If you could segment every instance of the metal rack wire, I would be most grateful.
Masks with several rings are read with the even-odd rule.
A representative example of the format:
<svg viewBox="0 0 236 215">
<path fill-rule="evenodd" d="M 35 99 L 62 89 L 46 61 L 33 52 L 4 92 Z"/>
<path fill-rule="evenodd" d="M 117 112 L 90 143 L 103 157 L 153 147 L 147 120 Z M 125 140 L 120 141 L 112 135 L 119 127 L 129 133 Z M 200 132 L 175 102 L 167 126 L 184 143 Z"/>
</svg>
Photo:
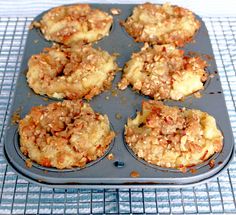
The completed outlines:
<svg viewBox="0 0 236 215">
<path fill-rule="evenodd" d="M 19 73 L 28 27 L 33 18 L 2 18 L 0 21 L 0 137 L 1 141 L 0 146 L 0 214 L 92 214 L 145 214 L 171 214 L 204 214 L 208 213 L 217 214 L 225 213 L 236 214 L 236 161 L 234 161 L 228 169 L 217 178 L 206 184 L 191 188 L 175 189 L 96 189 L 54 189 L 42 187 L 29 183 L 16 175 L 7 165 L 3 157 L 3 138 L 12 98 L 12 94 L 15 84 L 16 78 Z M 209 32 L 223 87 L 234 135 L 236 137 L 236 60 L 236 18 L 213 18 L 205 17 L 204 20 L 207 26 Z"/>
</svg>

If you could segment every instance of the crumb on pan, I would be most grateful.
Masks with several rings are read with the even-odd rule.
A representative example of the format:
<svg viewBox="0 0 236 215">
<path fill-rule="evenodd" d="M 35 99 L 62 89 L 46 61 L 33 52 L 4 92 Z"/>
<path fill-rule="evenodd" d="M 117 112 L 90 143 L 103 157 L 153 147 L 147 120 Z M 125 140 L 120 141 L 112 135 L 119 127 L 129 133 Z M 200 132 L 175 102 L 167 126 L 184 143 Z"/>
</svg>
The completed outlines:
<svg viewBox="0 0 236 215">
<path fill-rule="evenodd" d="M 46 13 L 38 23 L 33 23 L 32 26 L 40 28 L 46 39 L 61 43 L 67 45 L 71 45 L 75 44 L 79 42 L 86 43 L 95 42 L 108 35 L 113 22 L 113 18 L 109 14 L 98 9 L 93 9 L 87 4 L 79 4 L 77 5 L 67 6 L 63 6 L 57 7 L 53 9 Z"/>
<path fill-rule="evenodd" d="M 110 128 L 108 117 L 106 115 L 102 115 L 93 111 L 89 104 L 81 102 L 81 100 L 73 101 L 64 100 L 63 102 L 52 103 L 47 106 L 41 106 L 33 107 L 29 113 L 19 122 L 20 148 L 23 154 L 39 164 L 46 167 L 53 167 L 61 169 L 76 167 L 83 167 L 88 163 L 95 160 L 104 155 L 115 134 Z"/>
<path fill-rule="evenodd" d="M 130 174 L 131 177 L 135 178 L 140 177 L 140 173 L 136 171 L 132 171 Z"/>
<path fill-rule="evenodd" d="M 194 92 L 194 96 L 197 98 L 201 98 L 202 96 L 203 95 L 199 92 L 196 92 L 195 94 Z"/>
<path fill-rule="evenodd" d="M 118 120 L 122 119 L 122 115 L 119 113 L 115 113 L 115 118 Z"/>
<path fill-rule="evenodd" d="M 207 79 L 208 75 L 206 71 L 204 70 L 207 65 L 206 62 L 199 57 L 193 57 L 185 56 L 183 50 L 178 49 L 173 45 L 155 45 L 152 47 L 145 44 L 141 51 L 136 53 L 133 53 L 130 60 L 125 65 L 123 72 L 122 78 L 118 86 L 121 90 L 126 89 L 128 85 L 132 85 L 133 89 L 141 92 L 142 94 L 147 95 L 157 100 L 169 99 L 176 100 L 180 100 L 193 93 L 204 88 L 204 83 Z"/>
<path fill-rule="evenodd" d="M 126 21 L 122 21 L 121 23 L 125 28 L 128 33 L 138 42 L 147 42 L 151 44 L 174 44 L 178 46 L 182 46 L 186 43 L 191 41 L 196 32 L 200 27 L 200 22 L 197 20 L 192 12 L 186 9 L 176 6 L 172 6 L 169 4 L 160 5 L 156 5 L 149 3 L 145 3 L 134 8 L 133 13 Z"/>
<path fill-rule="evenodd" d="M 31 168 L 32 166 L 32 161 L 29 159 L 28 158 L 25 162 L 25 164 L 27 168 Z"/>
<path fill-rule="evenodd" d="M 14 124 L 18 124 L 18 123 L 20 120 L 20 115 L 19 111 L 15 111 L 12 116 L 11 122 Z"/>
<path fill-rule="evenodd" d="M 210 168 L 214 168 L 215 164 L 215 160 L 213 159 L 209 161 L 209 164 Z"/>
<path fill-rule="evenodd" d="M 194 174 L 198 172 L 197 171 L 195 168 L 191 168 L 190 171 L 193 175 Z"/>
<path fill-rule="evenodd" d="M 109 153 L 107 156 L 107 159 L 110 160 L 114 160 L 115 158 L 114 154 L 113 153 Z"/>
<path fill-rule="evenodd" d="M 92 48 L 90 45 L 76 46 L 70 48 L 58 45 L 54 45 L 51 47 L 45 49 L 42 53 L 34 55 L 29 59 L 28 65 L 27 80 L 30 87 L 38 94 L 60 99 L 61 98 L 73 99 L 84 98 L 89 99 L 105 90 L 110 88 L 115 74 L 119 68 L 115 62 L 116 58 L 104 50 Z"/>
<path fill-rule="evenodd" d="M 117 8 L 111 8 L 110 11 L 112 15 L 119 15 L 121 13 L 121 9 Z"/>
<path fill-rule="evenodd" d="M 29 30 L 32 30 L 34 28 L 40 28 L 41 26 L 41 24 L 39 22 L 35 21 L 33 21 L 29 26 Z"/>
<path fill-rule="evenodd" d="M 118 95 L 118 90 L 114 89 L 111 90 L 111 94 L 113 97 L 117 97 Z"/>
<path fill-rule="evenodd" d="M 172 168 L 176 168 L 186 172 L 186 167 L 191 167 L 201 163 L 210 158 L 213 154 L 221 152 L 223 145 L 223 136 L 219 129 L 217 129 L 216 123 L 214 118 L 205 112 L 197 110 L 165 106 L 163 103 L 155 101 L 144 101 L 142 105 L 142 113 L 138 112 L 136 118 L 132 119 L 128 119 L 127 125 L 125 127 L 125 140 L 128 145 L 138 157 L 143 159 L 149 163 L 152 164 L 163 167 Z"/>
<path fill-rule="evenodd" d="M 211 74 L 210 73 L 209 78 L 214 78 L 215 76 L 215 74 Z"/>
</svg>

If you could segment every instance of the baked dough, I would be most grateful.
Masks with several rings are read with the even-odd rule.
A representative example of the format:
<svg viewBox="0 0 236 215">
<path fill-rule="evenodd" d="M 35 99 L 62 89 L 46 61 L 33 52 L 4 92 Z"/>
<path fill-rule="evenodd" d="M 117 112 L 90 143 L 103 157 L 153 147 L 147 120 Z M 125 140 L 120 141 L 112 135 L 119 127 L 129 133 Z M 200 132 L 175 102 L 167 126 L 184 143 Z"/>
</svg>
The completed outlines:
<svg viewBox="0 0 236 215">
<path fill-rule="evenodd" d="M 169 4 L 160 5 L 156 5 L 149 3 L 145 3 L 134 8 L 133 13 L 126 21 L 121 23 L 125 28 L 128 33 L 138 42 L 147 42 L 151 44 L 174 44 L 177 46 L 182 46 L 191 41 L 196 32 L 200 27 L 200 22 L 197 20 L 192 12 L 186 9 L 176 6 L 172 6 Z"/>
<path fill-rule="evenodd" d="M 67 45 L 73 45 L 78 43 L 88 43 L 97 41 L 106 36 L 108 36 L 113 20 L 112 16 L 107 13 L 100 10 L 91 8 L 88 4 L 78 4 L 76 5 L 66 6 L 62 6 L 54 8 L 43 15 L 42 19 L 38 22 L 34 22 L 33 26 L 40 28 L 46 39 L 57 42 Z"/>
<path fill-rule="evenodd" d="M 149 47 L 146 43 L 139 53 L 133 53 L 131 59 L 126 64 L 124 68 L 122 79 L 118 85 L 120 89 L 124 90 L 128 85 L 132 85 L 133 89 L 141 92 L 142 94 L 147 95 L 157 100 L 169 99 L 176 100 L 180 100 L 189 95 L 204 88 L 204 83 L 207 79 L 207 72 L 203 69 L 207 66 L 206 62 L 199 57 L 192 57 L 184 56 L 184 51 L 178 49 L 173 45 L 156 45 Z"/>
<path fill-rule="evenodd" d="M 118 67 L 115 61 L 116 59 L 115 55 L 111 55 L 107 52 L 100 49 L 93 48 L 89 45 L 78 46 L 74 46 L 70 48 L 58 45 L 55 45 L 50 48 L 46 48 L 42 53 L 34 55 L 29 59 L 28 66 L 27 79 L 29 86 L 33 89 L 35 93 L 42 95 L 46 94 L 47 96 L 60 99 L 62 98 L 73 99 L 83 98 L 90 99 L 94 96 L 111 87 L 112 81 L 114 77 L 115 73 L 118 69 Z"/>
<path fill-rule="evenodd" d="M 115 135 L 113 131 L 111 131 L 108 118 L 106 115 L 102 115 L 93 111 L 89 104 L 81 102 L 81 100 L 73 101 L 66 100 L 62 102 L 52 103 L 47 106 L 41 106 L 33 107 L 29 113 L 19 122 L 20 145 L 20 149 L 23 154 L 39 164 L 46 167 L 54 167 L 59 169 L 63 169 L 75 167 L 83 167 L 88 163 L 95 160 L 104 155 L 108 147 Z"/>
<path fill-rule="evenodd" d="M 163 167 L 172 168 L 177 168 L 183 170 L 187 167 L 190 167 L 201 163 L 210 158 L 213 154 L 221 152 L 223 145 L 223 137 L 219 129 L 217 128 L 215 119 L 207 113 L 197 110 L 166 106 L 162 103 L 157 101 L 144 101 L 142 104 L 142 113 L 138 112 L 136 117 L 133 119 L 128 119 L 127 125 L 125 127 L 125 139 L 128 145 L 138 157 L 148 162 L 148 163 Z"/>
</svg>

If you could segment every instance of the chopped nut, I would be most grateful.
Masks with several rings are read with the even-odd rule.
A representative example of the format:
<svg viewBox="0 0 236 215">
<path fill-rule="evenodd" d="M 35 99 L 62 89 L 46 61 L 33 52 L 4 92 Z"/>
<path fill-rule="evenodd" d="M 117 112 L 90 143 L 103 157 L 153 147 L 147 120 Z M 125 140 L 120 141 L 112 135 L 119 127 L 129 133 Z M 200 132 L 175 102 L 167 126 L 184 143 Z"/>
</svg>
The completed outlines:
<svg viewBox="0 0 236 215">
<path fill-rule="evenodd" d="M 121 13 L 121 9 L 117 8 L 111 8 L 110 11 L 112 14 L 113 15 L 119 15 Z"/>
<path fill-rule="evenodd" d="M 215 160 L 213 159 L 209 161 L 209 164 L 210 168 L 214 168 L 215 164 Z"/>
<path fill-rule="evenodd" d="M 32 161 L 29 159 L 28 158 L 25 162 L 26 167 L 31 168 L 32 166 Z"/>
<path fill-rule="evenodd" d="M 120 120 L 122 117 L 123 116 L 119 113 L 116 113 L 115 115 L 116 119 Z"/>
<path fill-rule="evenodd" d="M 114 89 L 111 91 L 111 95 L 115 97 L 118 96 L 118 91 L 115 89 Z"/>
<path fill-rule="evenodd" d="M 190 171 L 193 175 L 194 174 L 198 171 L 194 168 L 191 168 Z"/>
<path fill-rule="evenodd" d="M 132 171 L 130 174 L 131 177 L 135 178 L 140 177 L 140 176 L 139 172 L 135 171 Z"/>
<path fill-rule="evenodd" d="M 114 160 L 115 158 L 114 154 L 113 153 L 109 153 L 107 156 L 107 159 L 110 160 Z"/>
<path fill-rule="evenodd" d="M 21 106 L 20 108 L 19 108 L 14 112 L 12 116 L 11 121 L 13 124 L 18 124 L 20 120 L 20 113 L 22 110 Z"/>
<path fill-rule="evenodd" d="M 199 92 L 196 92 L 195 94 L 194 92 L 194 96 L 197 98 L 201 98 L 202 96 L 203 95 Z"/>
<path fill-rule="evenodd" d="M 40 28 L 41 25 L 40 22 L 34 21 L 29 25 L 29 30 L 32 30 L 34 27 L 39 28 Z"/>
</svg>

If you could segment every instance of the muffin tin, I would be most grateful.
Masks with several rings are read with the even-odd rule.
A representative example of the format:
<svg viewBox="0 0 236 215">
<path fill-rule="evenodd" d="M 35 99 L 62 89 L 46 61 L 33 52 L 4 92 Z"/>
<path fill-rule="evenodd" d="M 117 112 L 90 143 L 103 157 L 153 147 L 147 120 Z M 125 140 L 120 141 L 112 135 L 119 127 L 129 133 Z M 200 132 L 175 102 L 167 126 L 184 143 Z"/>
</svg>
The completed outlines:
<svg viewBox="0 0 236 215">
<path fill-rule="evenodd" d="M 15 172 L 27 180 L 44 186 L 70 188 L 93 187 L 99 188 L 120 187 L 179 187 L 190 186 L 204 182 L 216 176 L 225 169 L 233 158 L 234 148 L 234 142 L 232 131 L 219 77 L 217 70 L 211 45 L 206 27 L 202 20 L 197 15 L 197 19 L 201 22 L 201 27 L 199 31 L 196 35 L 193 42 L 182 48 L 186 53 L 192 54 L 199 53 L 208 63 L 207 71 L 211 74 L 205 85 L 205 89 L 201 91 L 202 97 L 197 99 L 194 95 L 189 96 L 183 101 L 165 101 L 164 103 L 171 106 L 177 106 L 202 110 L 215 117 L 216 121 L 224 136 L 224 144 L 222 152 L 214 155 L 207 161 L 201 164 L 188 169 L 186 173 L 173 169 L 163 168 L 149 164 L 135 156 L 125 143 L 124 136 L 124 126 L 129 117 L 134 117 L 137 110 L 141 110 L 141 102 L 150 98 L 134 92 L 130 87 L 123 91 L 118 90 L 116 87 L 121 77 L 121 72 L 117 73 L 111 89 L 95 97 L 89 102 L 94 110 L 103 114 L 107 114 L 111 123 L 113 129 L 117 134 L 113 142 L 104 156 L 98 160 L 89 164 L 84 169 L 76 168 L 68 170 L 59 170 L 52 168 L 45 168 L 34 163 L 30 168 L 26 166 L 26 158 L 19 149 L 19 142 L 18 125 L 13 123 L 11 117 L 7 126 L 4 144 L 4 153 L 6 160 Z M 42 51 L 44 47 L 50 47 L 52 43 L 45 40 L 39 30 L 35 28 L 29 31 L 20 72 L 16 86 L 14 98 L 11 111 L 11 115 L 19 114 L 22 119 L 33 106 L 46 105 L 57 100 L 48 98 L 44 96 L 37 95 L 29 88 L 26 80 L 27 62 L 31 55 L 36 54 Z M 132 53 L 139 51 L 143 44 L 134 42 L 134 41 L 119 24 L 119 20 L 125 20 L 132 12 L 134 5 L 128 4 L 124 5 L 120 4 L 91 4 L 91 6 L 109 12 L 111 8 L 117 8 L 121 9 L 121 13 L 114 16 L 114 21 L 109 36 L 102 39 L 93 46 L 100 47 L 110 53 L 119 53 L 120 55 L 117 60 L 119 67 L 123 67 L 125 62 L 129 60 Z M 215 166 L 209 165 L 211 159 L 215 159 Z M 35 20 L 40 20 L 43 13 L 35 18 Z"/>
</svg>

